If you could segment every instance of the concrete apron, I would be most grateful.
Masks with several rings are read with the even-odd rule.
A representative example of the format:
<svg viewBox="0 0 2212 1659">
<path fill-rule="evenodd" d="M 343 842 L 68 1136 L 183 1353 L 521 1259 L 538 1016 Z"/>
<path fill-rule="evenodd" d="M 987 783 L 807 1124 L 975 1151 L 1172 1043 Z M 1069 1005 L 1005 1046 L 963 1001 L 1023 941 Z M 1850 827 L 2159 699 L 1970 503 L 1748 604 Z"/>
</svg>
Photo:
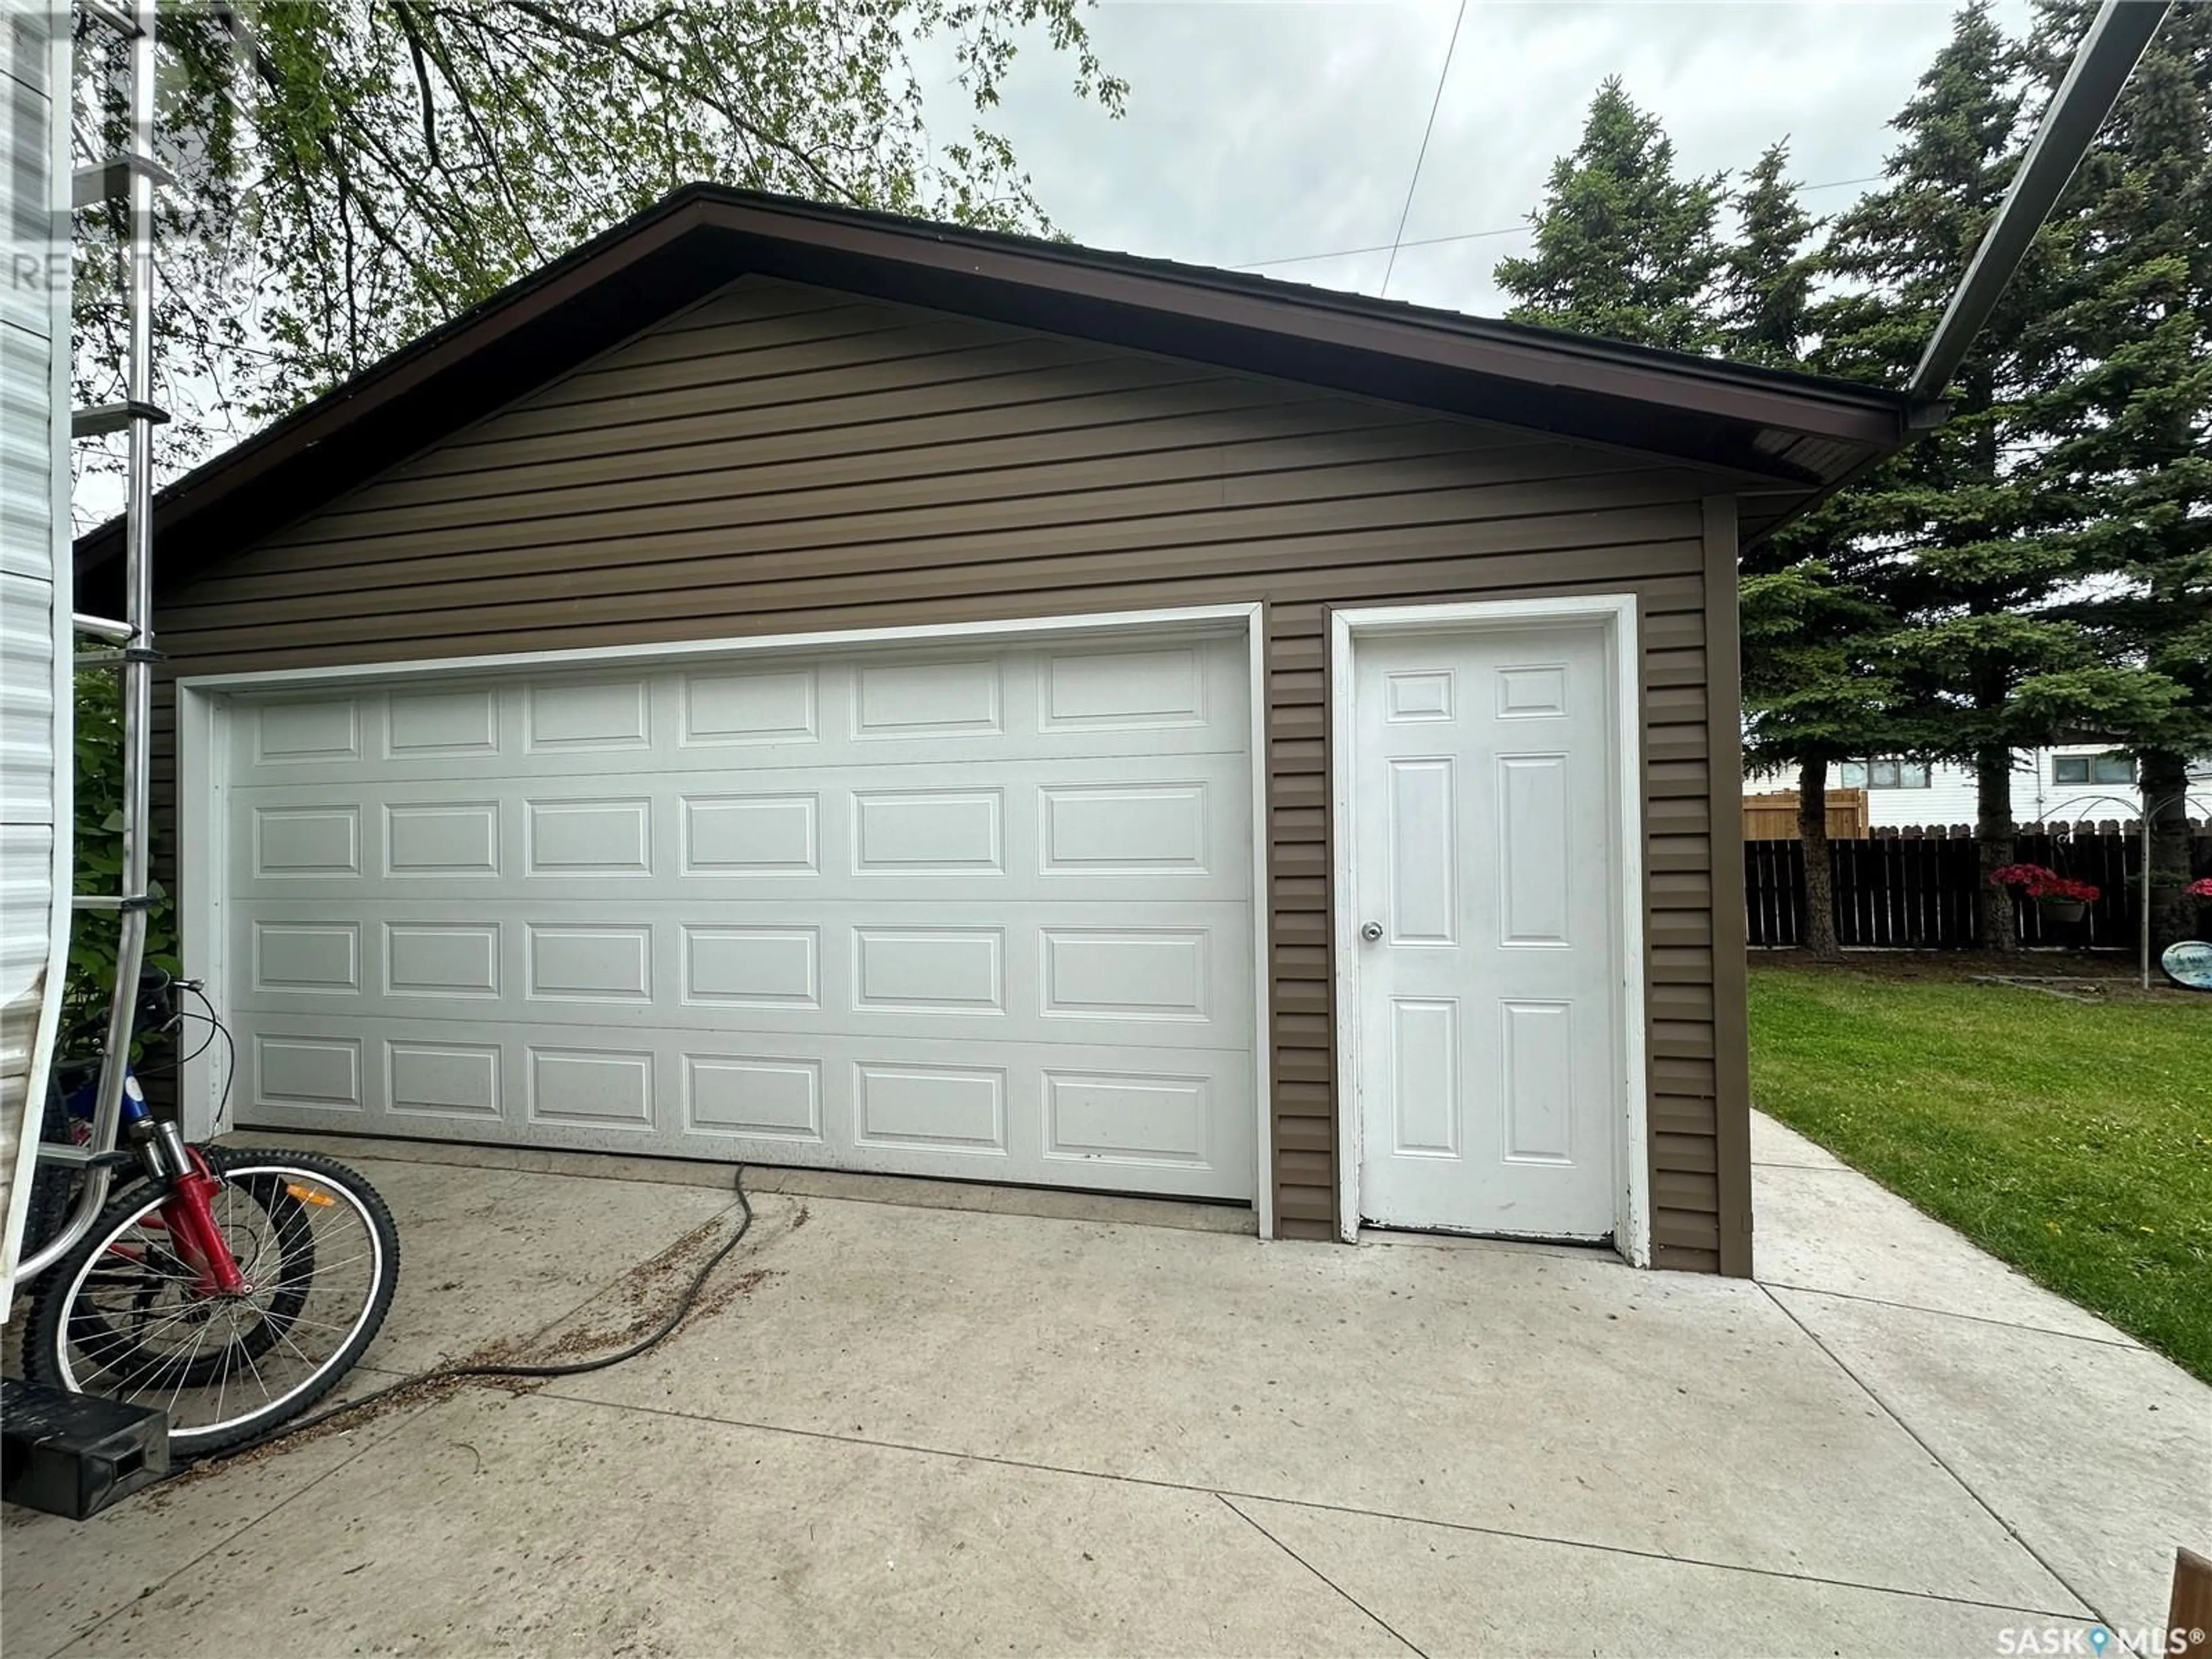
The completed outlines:
<svg viewBox="0 0 2212 1659">
<path fill-rule="evenodd" d="M 1142 1219 L 937 1208 L 835 1196 L 836 1182 L 758 1196 L 757 1232 L 718 1278 L 708 1313 L 638 1362 L 519 1394 L 473 1390 L 161 1489 L 82 1527 L 9 1510 L 0 1547 L 9 1654 L 906 1652 L 972 1646 L 1047 1652 L 1996 1652 L 2004 1632 L 2154 1621 L 2172 1543 L 2212 1534 L 2203 1473 L 2212 1392 L 1923 1221 L 1919 1274 L 1851 1213 L 1886 1194 L 1764 1127 L 1758 1141 L 1762 1259 L 1788 1269 L 1774 1287 L 1644 1273 L 1571 1251 L 1256 1244 L 1161 1206 Z M 502 1335 L 571 1349 L 631 1324 L 641 1297 L 621 1270 L 732 1215 L 728 1191 L 701 1183 L 390 1158 L 362 1161 L 401 1218 L 405 1273 L 362 1389 Z M 1828 1235 L 1816 1250 L 1790 1231 L 1814 1221 Z"/>
</svg>

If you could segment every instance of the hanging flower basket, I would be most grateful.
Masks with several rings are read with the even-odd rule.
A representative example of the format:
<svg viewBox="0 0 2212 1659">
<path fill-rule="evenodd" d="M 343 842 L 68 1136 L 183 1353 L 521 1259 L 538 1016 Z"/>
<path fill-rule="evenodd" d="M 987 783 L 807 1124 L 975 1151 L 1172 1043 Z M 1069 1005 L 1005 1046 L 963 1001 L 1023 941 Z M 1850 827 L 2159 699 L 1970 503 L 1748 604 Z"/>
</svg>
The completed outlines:
<svg viewBox="0 0 2212 1659">
<path fill-rule="evenodd" d="M 2044 866 L 2021 863 L 2004 866 L 1990 872 L 1990 884 L 2006 888 L 2019 896 L 2035 900 L 2047 921 L 2063 924 L 2078 924 L 2086 918 L 2088 906 L 2099 899 L 2101 890 L 2093 884 L 2062 876 Z"/>
<path fill-rule="evenodd" d="M 2195 900 L 2200 908 L 2200 915 L 2212 911 L 2212 876 L 2191 881 L 2183 890 L 2184 896 Z"/>
</svg>

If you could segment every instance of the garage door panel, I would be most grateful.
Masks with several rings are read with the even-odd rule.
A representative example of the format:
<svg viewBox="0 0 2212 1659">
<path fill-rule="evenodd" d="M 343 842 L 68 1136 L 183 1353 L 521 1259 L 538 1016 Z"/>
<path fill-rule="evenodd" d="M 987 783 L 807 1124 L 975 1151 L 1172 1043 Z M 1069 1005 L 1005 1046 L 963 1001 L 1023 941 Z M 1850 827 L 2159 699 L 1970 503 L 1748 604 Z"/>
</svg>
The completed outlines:
<svg viewBox="0 0 2212 1659">
<path fill-rule="evenodd" d="M 641 1025 L 814 1034 L 895 1032 L 991 1041 L 1134 1042 L 1168 1047 L 1244 1048 L 1252 1029 L 1249 907 L 1227 903 L 1032 906 L 1017 921 L 980 921 L 976 907 L 956 903 L 704 905 L 668 899 L 623 907 L 619 921 L 597 900 L 526 905 L 492 901 L 465 910 L 411 900 L 349 904 L 249 901 L 232 907 L 233 1009 L 240 1012 L 444 1018 L 468 1026 L 549 1018 L 548 1009 L 619 1008 Z"/>
<path fill-rule="evenodd" d="M 835 659 L 713 665 L 647 673 L 552 676 L 525 684 L 483 679 L 409 690 L 259 696 L 246 707 L 235 778 L 243 784 L 307 784 L 356 779 L 364 762 L 392 776 L 430 781 L 536 776 L 550 757 L 570 775 L 620 775 L 648 751 L 668 773 L 805 766 L 961 762 L 981 753 L 1008 759 L 1241 752 L 1249 690 L 1240 642 L 1194 641 L 1134 647 L 1089 645 L 1013 653 L 996 660 L 972 653 L 858 665 Z"/>
<path fill-rule="evenodd" d="M 1068 757 L 1000 768 L 903 765 L 837 771 L 792 768 L 667 779 L 648 768 L 601 780 L 548 775 L 520 781 L 356 779 L 350 783 L 236 787 L 229 890 L 237 897 L 277 896 L 317 883 L 377 896 L 510 897 L 580 880 L 737 901 L 873 891 L 894 901 L 924 895 L 986 902 L 1127 896 L 1150 883 L 1197 901 L 1249 897 L 1250 779 L 1242 757 L 1136 756 L 1106 761 Z"/>
<path fill-rule="evenodd" d="M 960 765 L 976 760 L 1099 759 L 1169 755 L 1200 757 L 1238 755 L 1243 738 L 1244 705 L 1240 697 L 1233 720 L 1218 720 L 1202 727 L 1147 729 L 1058 728 L 1035 733 L 976 734 L 956 739 L 867 744 L 763 739 L 752 744 L 685 741 L 680 731 L 656 738 L 649 751 L 635 745 L 558 750 L 560 775 L 580 779 L 632 774 L 640 752 L 653 754 L 657 769 L 671 777 L 728 772 L 747 773 L 828 766 L 862 768 L 898 764 Z M 524 751 L 517 742 L 498 749 L 463 742 L 443 754 L 428 745 L 397 757 L 368 757 L 381 778 L 430 782 L 544 777 L 552 750 Z M 347 757 L 323 764 L 238 765 L 233 777 L 240 787 L 295 787 L 355 782 L 364 762 Z M 382 715 L 364 708 L 373 727 L 381 727 Z"/>
<path fill-rule="evenodd" d="M 243 703 L 231 732 L 225 987 L 240 1036 L 241 1118 L 251 1122 L 801 1162 L 873 1170 L 1249 1198 L 1254 1181 L 1252 848 L 1245 645 L 1238 639 L 1176 638 L 728 659 L 658 670 L 428 681 L 344 694 L 304 692 Z"/>
<path fill-rule="evenodd" d="M 763 1032 L 670 1031 L 612 1024 L 505 1024 L 470 1032 L 453 1023 L 380 1018 L 356 1023 L 266 1014 L 243 1022 L 240 1083 L 256 1126 L 468 1139 L 513 1140 L 581 1150 L 649 1152 L 836 1167 L 865 1166 L 890 1172 L 1249 1199 L 1255 1129 L 1249 1052 L 1079 1044 L 1000 1044 L 835 1036 L 807 1042 Z"/>
</svg>

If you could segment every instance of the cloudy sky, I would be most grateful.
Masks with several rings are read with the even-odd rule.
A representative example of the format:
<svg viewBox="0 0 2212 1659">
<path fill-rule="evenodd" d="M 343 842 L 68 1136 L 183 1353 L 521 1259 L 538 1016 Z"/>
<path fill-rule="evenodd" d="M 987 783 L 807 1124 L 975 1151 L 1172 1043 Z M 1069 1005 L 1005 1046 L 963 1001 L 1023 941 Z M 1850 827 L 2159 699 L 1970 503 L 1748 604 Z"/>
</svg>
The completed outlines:
<svg viewBox="0 0 2212 1659">
<path fill-rule="evenodd" d="M 1742 170 L 1774 138 L 1788 137 L 1810 209 L 1826 214 L 1845 206 L 1880 170 L 1892 137 L 1886 127 L 1948 30 L 1952 8 L 1942 0 L 1855 4 L 1846 0 L 1469 0 L 1445 71 L 1457 0 L 1104 0 L 1086 15 L 1099 56 L 1131 84 L 1127 116 L 1117 122 L 1075 100 L 1042 40 L 1020 62 L 999 118 L 1058 227 L 1087 245 L 1214 264 L 1371 294 L 1381 287 L 1432 100 L 1437 113 L 1388 289 L 1389 296 L 1494 315 L 1504 305 L 1490 274 L 1498 258 L 1528 250 L 1524 216 L 1537 204 L 1551 161 L 1575 143 L 1591 93 L 1608 73 L 1663 120 L 1686 171 Z M 2002 0 L 1998 15 L 2009 33 L 2025 30 L 2026 0 Z"/>
</svg>

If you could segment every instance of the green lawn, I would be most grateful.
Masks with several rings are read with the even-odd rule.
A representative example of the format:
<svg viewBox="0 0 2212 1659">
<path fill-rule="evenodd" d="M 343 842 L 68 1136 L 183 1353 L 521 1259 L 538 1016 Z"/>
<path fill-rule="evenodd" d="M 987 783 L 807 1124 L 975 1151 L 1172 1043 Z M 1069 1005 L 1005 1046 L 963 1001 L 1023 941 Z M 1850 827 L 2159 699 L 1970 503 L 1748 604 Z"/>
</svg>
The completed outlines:
<svg viewBox="0 0 2212 1659">
<path fill-rule="evenodd" d="M 1749 978 L 1753 1094 L 1758 1105 L 2011 1264 L 2212 1381 L 2212 996 L 2080 1005 L 2028 991 L 1934 979 L 1886 979 L 1853 969 L 1753 965 Z"/>
</svg>

